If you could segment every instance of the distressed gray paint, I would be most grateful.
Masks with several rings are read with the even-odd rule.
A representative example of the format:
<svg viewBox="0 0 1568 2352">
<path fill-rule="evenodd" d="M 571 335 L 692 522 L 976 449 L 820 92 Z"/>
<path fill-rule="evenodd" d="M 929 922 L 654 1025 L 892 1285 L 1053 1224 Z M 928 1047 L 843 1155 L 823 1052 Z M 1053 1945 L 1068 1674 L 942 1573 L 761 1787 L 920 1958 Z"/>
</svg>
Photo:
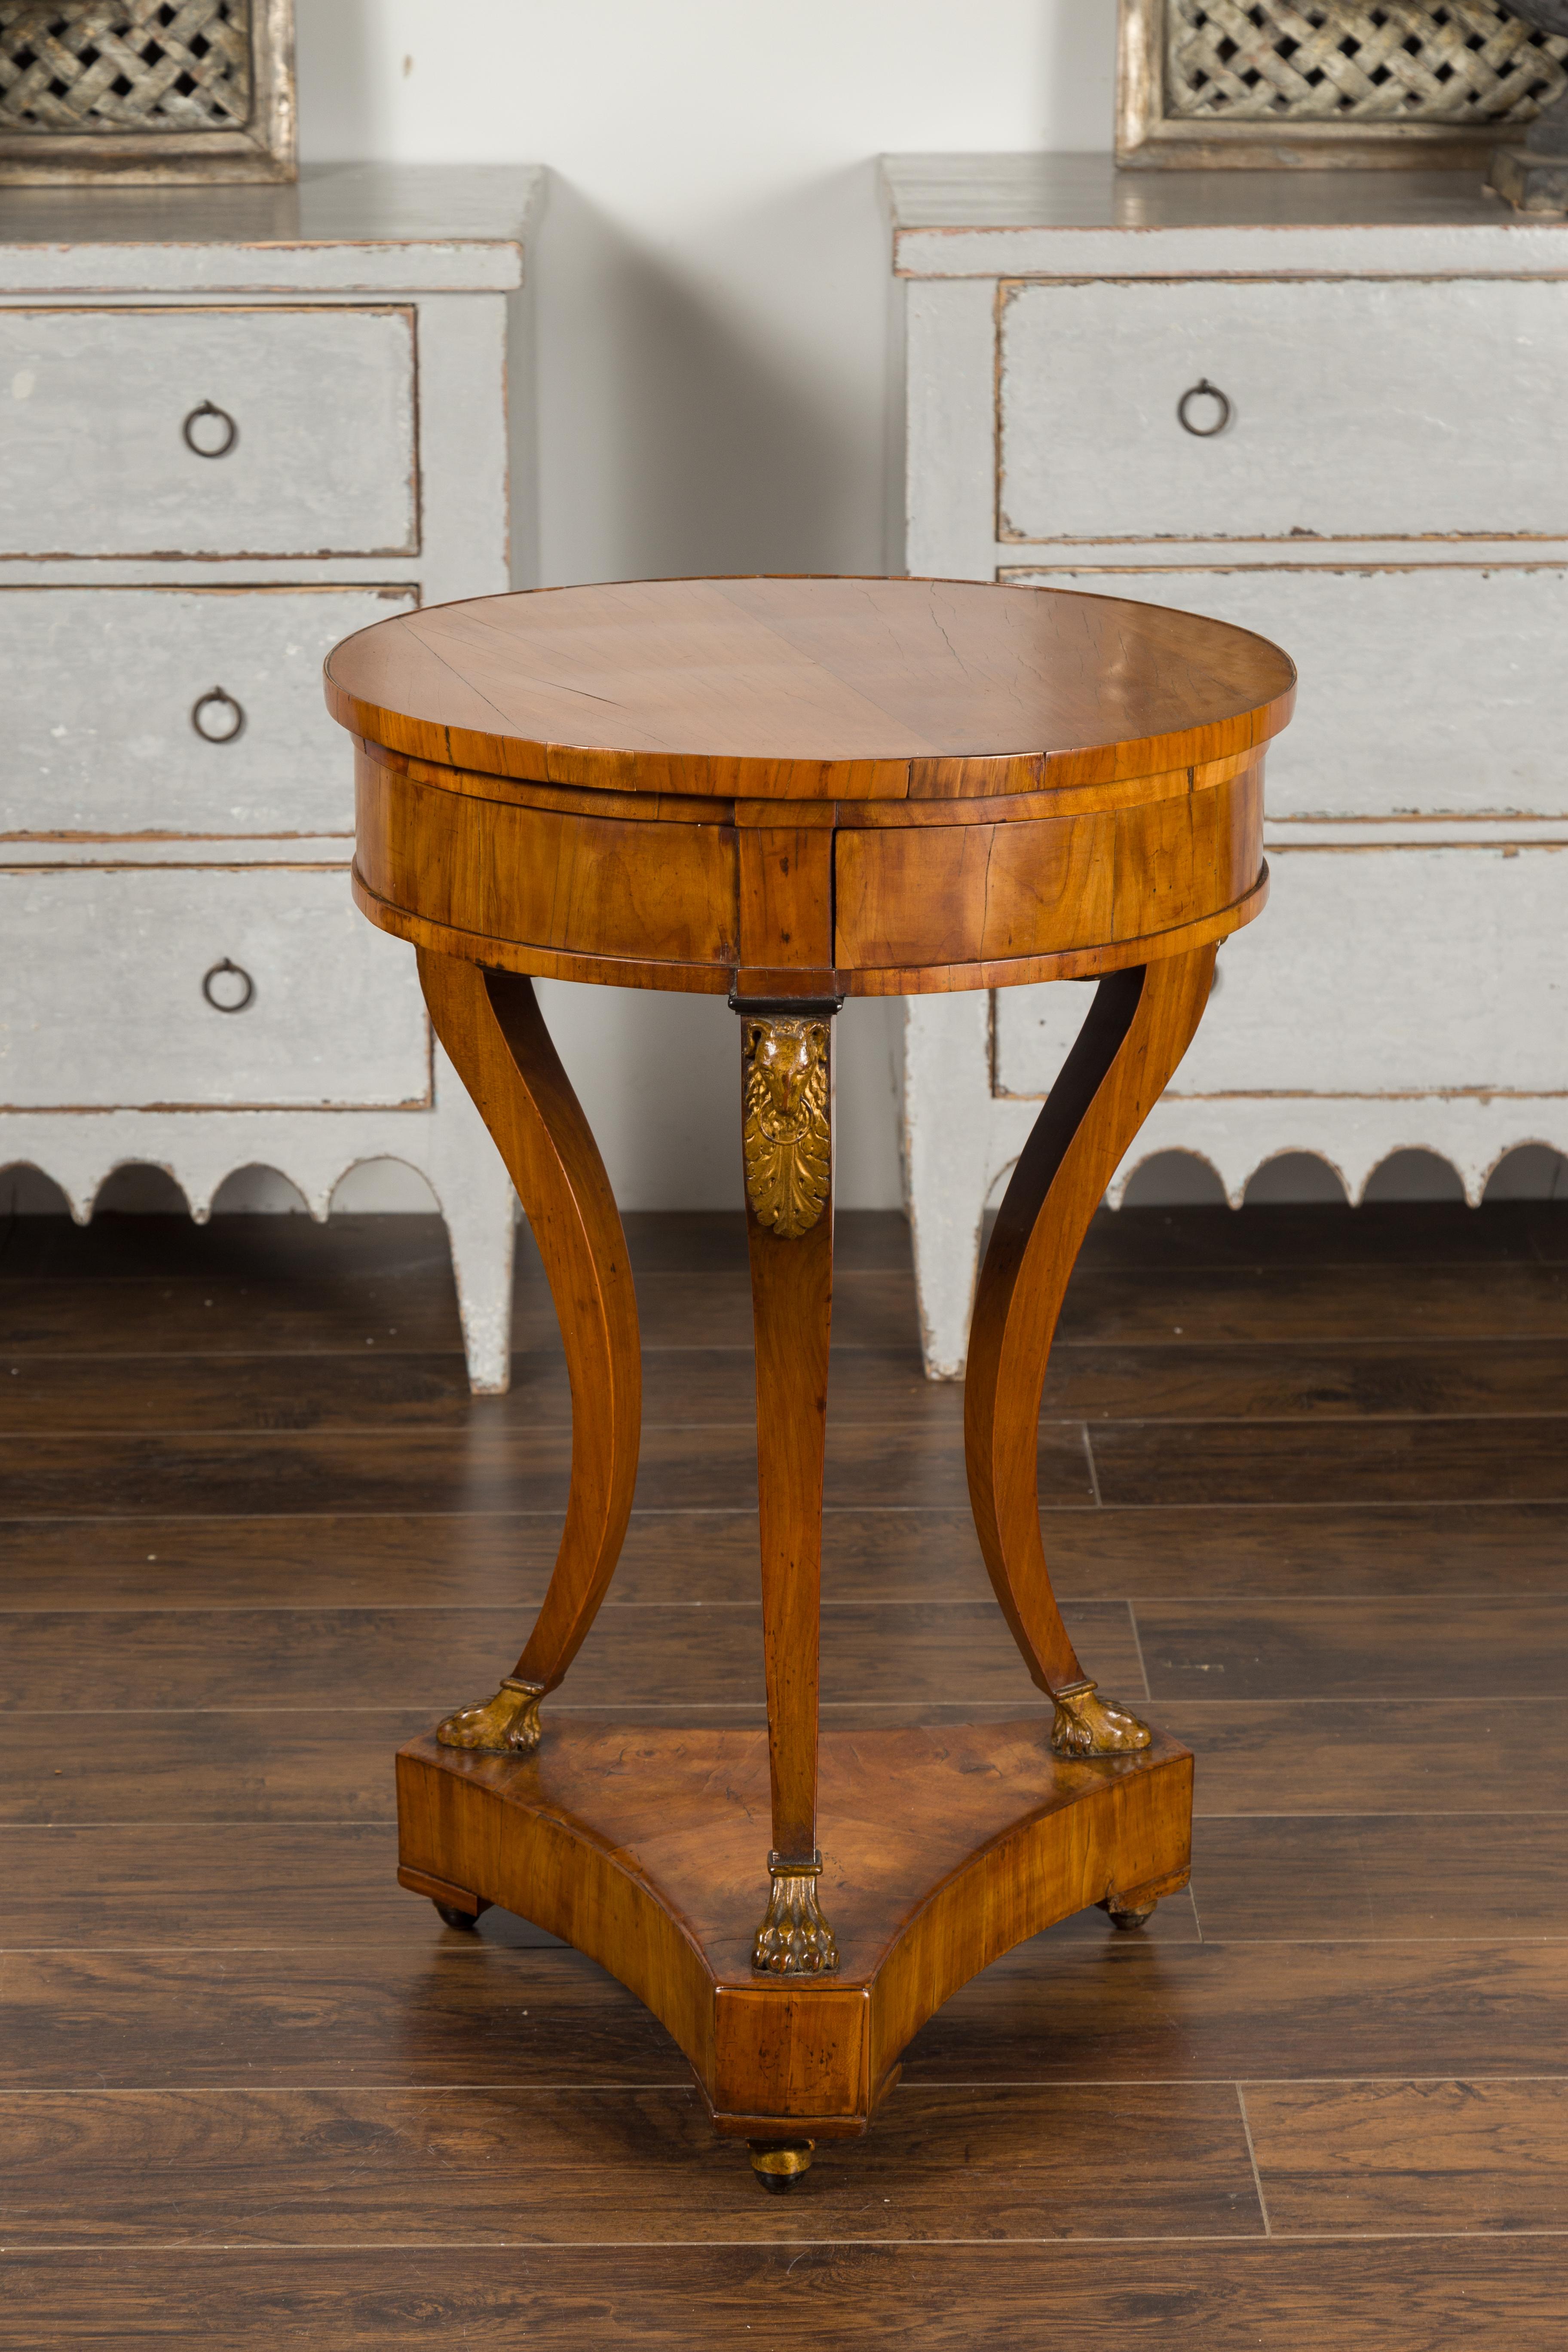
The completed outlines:
<svg viewBox="0 0 1568 2352">
<path fill-rule="evenodd" d="M 319 656 L 338 636 L 392 608 L 376 592 L 428 604 L 508 587 L 507 304 L 542 193 L 538 172 L 332 168 L 300 188 L 160 198 L 31 191 L 7 195 L 0 265 L 0 620 L 9 701 L 0 845 L 0 1099 L 23 1106 L 0 1114 L 0 1163 L 39 1167 L 85 1220 L 107 1175 L 128 1160 L 163 1167 L 202 1219 L 226 1175 L 247 1165 L 278 1169 L 321 1218 L 348 1171 L 389 1157 L 420 1171 L 447 1219 L 471 1379 L 482 1390 L 508 1381 L 514 1197 L 503 1164 L 425 1022 L 410 951 L 374 931 L 351 906 L 346 862 L 352 804 L 350 748 L 320 703 Z M 233 458 L 205 462 L 178 443 L 180 420 L 204 397 L 233 408 L 242 436 Z M 245 703 L 248 726 L 236 745 L 203 745 L 189 730 L 190 702 L 217 684 Z M 224 956 L 252 969 L 258 994 L 247 1012 L 224 1015 L 202 1002 L 201 975 Z M 530 386 L 514 387 L 514 448 L 531 466 Z M 186 299 L 149 317 L 141 290 Z M 255 299 L 237 308 L 210 299 L 243 288 Z"/>
<path fill-rule="evenodd" d="M 1349 1097 L 1456 1091 L 1555 1097 L 1568 1093 L 1568 972 L 1559 945 L 1568 895 L 1568 846 L 1271 849 L 1272 888 L 1266 916 L 1228 940 L 1219 953 L 1220 981 L 1198 1034 L 1167 1093 L 1172 1101 L 1232 1093 Z M 999 1093 L 1039 1097 L 1047 1092 L 1086 1011 L 1087 991 L 1075 982 L 996 992 L 994 1083 Z M 1373 941 L 1382 980 L 1352 1011 L 1345 998 L 1346 937 Z"/>
<path fill-rule="evenodd" d="M 143 866 L 0 871 L 0 935 L 5 940 L 6 985 L 0 998 L 0 1108 L 143 1108 L 151 1106 L 350 1108 L 426 1103 L 429 1090 L 426 1027 L 413 956 L 368 925 L 353 906 L 341 869 L 162 869 Z M 226 957 L 252 977 L 255 997 L 244 1012 L 216 1011 L 203 994 L 203 978 Z"/>
<path fill-rule="evenodd" d="M 1371 817 L 1424 813 L 1568 816 L 1568 767 L 1552 697 L 1542 692 L 1542 649 L 1568 643 L 1568 567 L 1513 561 L 1493 566 L 1332 563 L 1306 567 L 1257 561 L 1246 568 L 1056 569 L 1007 572 L 1010 577 L 1171 605 L 1254 629 L 1288 647 L 1300 672 L 1298 704 L 1290 727 L 1268 756 L 1268 804 L 1270 816 Z M 1392 692 L 1398 697 L 1398 724 L 1380 726 L 1377 758 L 1366 758 L 1369 715 L 1383 709 Z"/>
<path fill-rule="evenodd" d="M 202 556 L 371 554 L 417 551 L 413 311 L 405 307 L 0 308 L 0 412 L 5 413 L 5 500 L 0 505 L 0 553 L 20 555 Z M 205 402 L 231 416 L 238 436 L 227 456 L 195 455 L 182 427 Z"/>
<path fill-rule="evenodd" d="M 1150 1155 L 1178 1149 L 1208 1160 L 1235 1202 L 1264 1161 L 1297 1150 L 1327 1160 L 1353 1200 L 1390 1152 L 1422 1148 L 1449 1160 L 1473 1201 L 1507 1151 L 1532 1142 L 1568 1151 L 1561 938 L 1568 868 L 1568 766 L 1551 730 L 1568 590 L 1560 394 L 1568 351 L 1568 224 L 1519 221 L 1458 173 L 1124 174 L 1095 157 L 893 157 L 885 168 L 907 328 L 905 507 L 912 570 L 959 576 L 1037 579 L 1202 610 L 1278 636 L 1302 665 L 1299 720 L 1270 754 L 1267 833 L 1277 900 L 1221 957 L 1226 977 L 1193 1052 L 1111 1183 L 1112 1201 Z M 1068 982 L 1047 990 L 910 1001 L 905 1013 L 903 1150 L 928 1370 L 948 1377 L 963 1370 L 983 1206 L 998 1194 L 1089 992 Z M 1005 505 L 1015 525 L 1059 536 L 1026 546 L 999 535 L 994 377 L 999 303 L 1010 320 L 1000 404 L 1010 436 Z M 1205 374 L 1237 403 L 1233 430 L 1205 443 L 1180 432 L 1179 393 Z M 1018 1096 L 993 1089 L 992 1006 L 1002 1069 Z"/>
<path fill-rule="evenodd" d="M 1568 480 L 1554 457 L 1568 367 L 1568 282 L 1473 278 L 1443 281 L 1026 285 L 1004 292 L 1000 333 L 1001 536 L 1026 540 L 1382 538 L 1460 533 L 1487 537 L 1568 535 Z M 1231 423 L 1208 439 L 1182 429 L 1176 408 L 1184 392 L 1206 378 L 1232 403 Z"/>
<path fill-rule="evenodd" d="M 7 680 L 5 735 L 0 744 L 0 834 L 353 835 L 353 779 L 339 731 L 323 724 L 321 665 L 339 638 L 414 603 L 411 587 L 390 592 L 332 588 L 312 590 L 0 589 L 0 667 Z M 246 723 L 234 741 L 205 740 L 192 722 L 196 699 L 217 687 L 240 705 Z M 204 721 L 210 728 L 233 724 L 232 713 L 214 711 Z"/>
</svg>

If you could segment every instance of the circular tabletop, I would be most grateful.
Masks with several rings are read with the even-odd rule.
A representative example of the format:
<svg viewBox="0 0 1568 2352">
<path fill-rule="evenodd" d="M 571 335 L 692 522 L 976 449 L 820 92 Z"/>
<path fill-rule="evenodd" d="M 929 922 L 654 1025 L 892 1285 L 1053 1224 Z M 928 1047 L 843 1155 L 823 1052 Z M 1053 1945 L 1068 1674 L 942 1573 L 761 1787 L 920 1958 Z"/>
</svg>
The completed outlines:
<svg viewBox="0 0 1568 2352">
<path fill-rule="evenodd" d="M 393 750 L 519 780 L 723 796 L 901 798 L 930 785 L 938 762 L 944 795 L 993 794 L 1154 772 L 1198 757 L 1210 760 L 1263 743 L 1288 719 L 1296 672 L 1280 649 L 1247 630 L 1154 605 L 1053 589 L 903 578 L 760 578 L 652 582 L 527 592 L 401 614 L 347 638 L 328 659 L 326 689 L 333 715 L 356 734 Z"/>
<path fill-rule="evenodd" d="M 328 706 L 358 741 L 355 896 L 373 921 L 426 949 L 526 973 L 773 999 L 921 992 L 1090 974 L 1207 945 L 1248 921 L 1263 906 L 1262 751 L 1291 714 L 1295 671 L 1287 655 L 1252 632 L 1157 605 L 1058 589 L 957 582 L 837 577 L 685 580 L 528 592 L 398 614 L 343 641 L 326 664 Z"/>
</svg>

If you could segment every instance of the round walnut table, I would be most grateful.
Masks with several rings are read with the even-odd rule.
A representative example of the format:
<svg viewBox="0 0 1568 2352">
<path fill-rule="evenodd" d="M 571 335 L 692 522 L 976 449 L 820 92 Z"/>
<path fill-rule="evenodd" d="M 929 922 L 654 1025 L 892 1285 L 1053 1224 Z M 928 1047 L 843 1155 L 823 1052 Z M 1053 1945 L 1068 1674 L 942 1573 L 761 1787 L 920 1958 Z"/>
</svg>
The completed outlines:
<svg viewBox="0 0 1568 2352">
<path fill-rule="evenodd" d="M 1134 1927 L 1189 1872 L 1192 1757 L 1096 1688 L 1076 1656 L 1048 1583 L 1037 1501 L 1037 1430 L 1047 1357 L 1071 1266 L 1106 1185 L 1198 1028 L 1221 940 L 1263 908 L 1262 754 L 1292 708 L 1293 666 L 1273 645 L 1236 628 L 1139 604 L 1042 589 L 910 580 L 755 578 L 615 585 L 499 596 L 391 617 L 342 643 L 326 667 L 329 708 L 357 740 L 356 900 L 374 923 L 414 945 L 432 1023 L 510 1168 L 546 1266 L 569 1367 L 573 1415 L 571 1493 L 552 1580 L 514 1670 L 398 1757 L 401 1880 L 458 1927 L 500 1904 L 595 1957 L 659 2016 L 691 2062 L 719 2133 L 744 2139 L 767 2186 L 798 2179 L 817 2138 L 862 2133 L 918 2027 L 960 1986 L 1018 1941 L 1092 1904 Z M 978 1286 L 967 1368 L 964 1445 L 974 1521 L 999 1606 L 1053 1717 L 818 1735 L 819 1569 L 833 1241 L 832 1022 L 844 999 L 1098 977 L 1083 1026 L 1007 1187 Z M 537 1007 L 533 976 L 726 995 L 739 1020 L 742 1137 L 755 1332 L 766 1730 L 605 1728 L 544 1715 L 605 1597 L 631 1510 L 640 1423 L 639 1326 L 625 1239 L 603 1163 Z"/>
</svg>

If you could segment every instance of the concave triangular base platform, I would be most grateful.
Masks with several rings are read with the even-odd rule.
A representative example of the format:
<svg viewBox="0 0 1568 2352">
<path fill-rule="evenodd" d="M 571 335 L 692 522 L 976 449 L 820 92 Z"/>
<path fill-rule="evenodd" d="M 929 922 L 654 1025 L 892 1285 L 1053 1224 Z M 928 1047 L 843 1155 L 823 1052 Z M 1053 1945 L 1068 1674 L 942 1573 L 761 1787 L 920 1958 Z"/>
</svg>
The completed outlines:
<svg viewBox="0 0 1568 2352">
<path fill-rule="evenodd" d="M 759 1730 L 657 1730 L 551 1725 L 531 1758 L 469 1754 L 419 1738 L 398 1754 L 401 1880 L 459 1912 L 498 1904 L 562 1937 L 616 1974 L 666 2025 L 690 2061 L 721 2133 L 758 2139 L 785 2132 L 823 2138 L 861 2133 L 914 2032 L 961 1985 L 1023 1938 L 1108 1897 L 1130 1911 L 1185 1884 L 1190 1854 L 1192 1755 L 1162 1738 L 1139 1755 L 1065 1762 L 1050 1754 L 1048 1716 L 995 1725 L 823 1733 L 820 1749 L 821 1906 L 836 1935 L 841 1967 L 825 1979 L 755 1975 L 750 1953 L 768 1897 L 769 1783 L 766 1734 Z"/>
</svg>

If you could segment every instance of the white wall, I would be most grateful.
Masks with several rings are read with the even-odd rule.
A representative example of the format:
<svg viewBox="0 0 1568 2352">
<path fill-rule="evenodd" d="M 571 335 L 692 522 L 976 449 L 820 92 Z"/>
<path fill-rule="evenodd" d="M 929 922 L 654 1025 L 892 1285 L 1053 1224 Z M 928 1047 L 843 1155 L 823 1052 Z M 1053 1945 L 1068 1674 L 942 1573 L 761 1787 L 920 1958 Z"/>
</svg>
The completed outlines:
<svg viewBox="0 0 1568 2352">
<path fill-rule="evenodd" d="M 1116 0 L 297 0 L 301 149 L 305 161 L 540 161 L 553 175 L 536 270 L 541 500 L 537 578 L 547 583 L 714 571 L 883 570 L 882 471 L 887 255 L 872 160 L 886 150 L 1103 149 L 1111 138 Z M 740 1202 L 735 1022 L 721 1002 L 552 987 L 548 1013 L 626 1207 L 728 1205 Z M 845 1206 L 893 1206 L 899 1198 L 892 1063 L 896 1005 L 849 1005 L 839 1027 L 839 1199 Z"/>
</svg>

